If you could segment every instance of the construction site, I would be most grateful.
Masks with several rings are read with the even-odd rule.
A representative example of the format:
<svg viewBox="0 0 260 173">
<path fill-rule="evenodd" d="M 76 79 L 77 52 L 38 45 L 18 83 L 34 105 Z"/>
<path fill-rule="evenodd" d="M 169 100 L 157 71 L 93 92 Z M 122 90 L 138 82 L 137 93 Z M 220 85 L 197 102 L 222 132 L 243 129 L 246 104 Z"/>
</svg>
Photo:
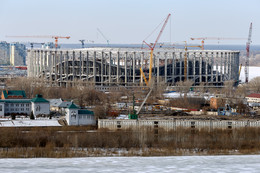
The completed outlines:
<svg viewBox="0 0 260 173">
<path fill-rule="evenodd" d="M 92 83 L 98 86 L 116 86 L 120 85 L 127 86 L 148 86 L 150 82 L 157 83 L 163 82 L 169 85 L 175 85 L 178 81 L 190 80 L 194 82 L 194 85 L 198 85 L 203 82 L 213 86 L 223 85 L 224 81 L 232 80 L 239 81 L 239 51 L 195 50 L 191 50 L 168 48 L 156 48 L 151 59 L 151 51 L 139 48 L 83 48 L 85 49 L 65 50 L 53 50 L 33 49 L 28 51 L 28 77 L 32 77 L 40 79 L 48 85 L 55 86 L 61 86 L 65 87 L 72 86 L 76 82 L 81 81 L 86 83 Z"/>
<path fill-rule="evenodd" d="M 202 44 L 198 46 L 194 45 L 187 45 L 186 40 L 182 50 L 171 46 L 164 47 L 158 42 L 166 26 L 171 14 L 169 14 L 165 20 L 155 42 L 151 43 L 147 43 L 146 39 L 142 41 L 145 46 L 133 48 L 105 47 L 84 48 L 84 40 L 79 40 L 82 45 L 82 49 L 58 49 L 58 38 L 69 39 L 71 36 L 14 36 L 17 37 L 24 37 L 51 38 L 55 39 L 55 49 L 35 49 L 31 48 L 27 53 L 28 77 L 36 78 L 48 86 L 56 86 L 67 87 L 76 85 L 79 82 L 87 84 L 91 83 L 96 86 L 104 87 L 122 86 L 129 87 L 133 86 L 142 87 L 146 86 L 150 87 L 159 83 L 164 83 L 173 86 L 178 82 L 188 80 L 193 82 L 193 87 L 203 82 L 208 86 L 222 86 L 225 81 L 233 81 L 238 84 L 242 64 L 239 61 L 240 52 L 228 50 L 204 50 L 204 40 L 210 40 L 233 39 L 245 39 L 243 38 L 216 38 L 212 37 L 192 38 L 190 40 L 201 40 Z M 248 82 L 248 73 L 249 47 L 251 42 L 252 22 L 249 31 L 247 46 L 247 60 L 245 66 L 245 70 L 246 82 Z M 98 28 L 98 32 L 104 37 L 109 47 L 109 41 Z"/>
</svg>

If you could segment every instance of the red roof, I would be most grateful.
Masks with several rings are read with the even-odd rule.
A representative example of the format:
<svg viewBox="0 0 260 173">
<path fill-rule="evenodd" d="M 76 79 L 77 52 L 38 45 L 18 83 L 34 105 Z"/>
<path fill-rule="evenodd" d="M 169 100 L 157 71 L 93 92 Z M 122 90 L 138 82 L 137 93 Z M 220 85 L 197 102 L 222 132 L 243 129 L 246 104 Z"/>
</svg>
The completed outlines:
<svg viewBox="0 0 260 173">
<path fill-rule="evenodd" d="M 253 93 L 247 96 L 248 97 L 260 98 L 260 94 L 256 93 Z"/>
</svg>

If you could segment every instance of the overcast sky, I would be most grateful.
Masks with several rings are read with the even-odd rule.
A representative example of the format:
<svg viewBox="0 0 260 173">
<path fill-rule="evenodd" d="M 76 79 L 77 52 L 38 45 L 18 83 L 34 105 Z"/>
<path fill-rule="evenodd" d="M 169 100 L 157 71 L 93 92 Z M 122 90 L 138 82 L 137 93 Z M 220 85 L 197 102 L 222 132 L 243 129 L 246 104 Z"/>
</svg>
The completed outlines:
<svg viewBox="0 0 260 173">
<path fill-rule="evenodd" d="M 199 43 L 199 41 L 191 41 L 190 37 L 218 37 L 247 38 L 250 22 L 253 22 L 252 44 L 256 45 L 260 43 L 260 0 L 0 0 L 0 40 L 9 42 L 16 41 L 47 42 L 53 39 L 39 38 L 35 39 L 31 38 L 7 38 L 6 35 L 19 35 L 23 36 L 40 35 L 48 35 L 71 36 L 69 40 L 63 39 L 59 42 L 66 43 L 79 43 L 79 39 L 92 40 L 96 43 L 106 43 L 106 40 L 97 31 L 98 27 L 109 40 L 111 44 L 116 43 L 129 44 L 136 43 L 140 43 L 166 18 L 169 13 L 172 15 L 159 42 L 181 42 L 186 40 L 190 43 Z M 228 40 L 220 42 L 224 44 L 245 44 L 246 40 Z M 146 42 L 153 42 L 161 29 L 157 29 L 155 33 Z M 207 40 L 206 43 L 211 44 L 215 44 L 219 41 Z"/>
</svg>

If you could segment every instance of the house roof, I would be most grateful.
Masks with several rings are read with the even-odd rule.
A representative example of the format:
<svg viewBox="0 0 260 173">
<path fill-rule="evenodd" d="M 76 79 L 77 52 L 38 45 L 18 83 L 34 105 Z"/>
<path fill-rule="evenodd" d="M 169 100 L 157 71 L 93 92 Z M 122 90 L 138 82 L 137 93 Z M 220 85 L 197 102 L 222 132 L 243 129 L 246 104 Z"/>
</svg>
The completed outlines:
<svg viewBox="0 0 260 173">
<path fill-rule="evenodd" d="M 31 103 L 31 99 L 4 99 L 6 100 L 1 100 L 1 102 L 4 101 L 2 102 L 9 103 Z"/>
<path fill-rule="evenodd" d="M 50 106 L 55 107 L 57 107 L 63 102 L 61 98 L 59 99 L 48 99 L 49 103 L 50 101 Z"/>
<path fill-rule="evenodd" d="M 3 90 L 4 99 L 5 98 L 7 98 L 9 96 L 22 96 L 23 98 L 27 98 L 26 97 L 25 91 L 21 90 Z"/>
<path fill-rule="evenodd" d="M 73 102 L 64 101 L 57 107 L 64 108 L 68 108 L 72 103 Z"/>
<path fill-rule="evenodd" d="M 90 114 L 94 115 L 94 112 L 93 111 L 85 110 L 87 109 L 83 110 L 78 110 L 78 114 Z"/>
<path fill-rule="evenodd" d="M 37 94 L 35 98 L 31 99 L 31 102 L 38 103 L 49 103 L 49 101 L 43 98 L 42 95 Z"/>
<path fill-rule="evenodd" d="M 80 109 L 72 102 L 70 106 L 69 105 L 68 109 Z"/>
<path fill-rule="evenodd" d="M 253 93 L 247 96 L 247 97 L 260 98 L 260 94 L 256 93 Z"/>
</svg>

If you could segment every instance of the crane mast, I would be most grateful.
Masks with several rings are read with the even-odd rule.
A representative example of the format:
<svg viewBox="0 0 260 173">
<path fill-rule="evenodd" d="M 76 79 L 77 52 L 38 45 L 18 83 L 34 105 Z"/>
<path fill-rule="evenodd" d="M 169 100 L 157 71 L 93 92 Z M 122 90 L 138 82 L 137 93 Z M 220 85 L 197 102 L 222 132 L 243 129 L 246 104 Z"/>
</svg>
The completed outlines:
<svg viewBox="0 0 260 173">
<path fill-rule="evenodd" d="M 250 47 L 252 32 L 252 22 L 250 25 L 249 31 L 248 40 L 246 44 L 246 49 L 247 53 L 246 54 L 245 69 L 245 82 L 248 83 L 249 79 L 249 61 L 250 51 Z"/>
<path fill-rule="evenodd" d="M 148 44 L 144 39 L 143 43 L 144 43 L 149 47 L 151 51 L 150 53 L 149 74 L 149 79 L 148 81 L 149 83 L 152 77 L 152 73 L 153 59 L 153 53 L 154 49 L 162 34 L 164 30 L 171 15 L 172 14 L 168 14 L 167 18 L 166 18 L 164 23 L 154 43 L 152 44 Z M 141 66 L 140 70 L 143 75 L 143 71 Z M 144 78 L 146 81 L 145 75 Z"/>
</svg>

